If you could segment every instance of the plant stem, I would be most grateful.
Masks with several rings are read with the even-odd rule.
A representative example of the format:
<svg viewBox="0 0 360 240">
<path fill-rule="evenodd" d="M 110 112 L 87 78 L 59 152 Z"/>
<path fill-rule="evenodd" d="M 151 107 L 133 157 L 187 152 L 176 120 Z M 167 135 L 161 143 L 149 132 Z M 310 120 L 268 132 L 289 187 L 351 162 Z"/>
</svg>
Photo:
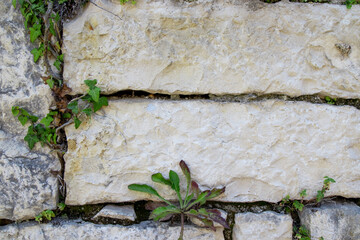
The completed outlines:
<svg viewBox="0 0 360 240">
<path fill-rule="evenodd" d="M 178 239 L 179 240 L 183 240 L 184 226 L 184 213 L 181 213 L 181 230 L 180 235 Z"/>
</svg>

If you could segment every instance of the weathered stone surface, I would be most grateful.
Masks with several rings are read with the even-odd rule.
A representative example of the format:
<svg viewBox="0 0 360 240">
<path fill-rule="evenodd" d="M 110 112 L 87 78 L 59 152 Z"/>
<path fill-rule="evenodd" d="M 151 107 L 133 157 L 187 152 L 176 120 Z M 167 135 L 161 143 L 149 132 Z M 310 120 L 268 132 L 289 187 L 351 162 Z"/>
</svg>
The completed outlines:
<svg viewBox="0 0 360 240">
<path fill-rule="evenodd" d="M 235 215 L 235 224 L 233 230 L 233 240 L 257 240 L 261 239 L 274 240 L 292 240 L 292 219 L 290 215 L 279 214 L 274 212 L 270 212 L 256 213 L 240 213 Z"/>
<path fill-rule="evenodd" d="M 133 205 L 120 206 L 112 205 L 107 205 L 98 212 L 94 217 L 94 219 L 98 219 L 100 217 L 112 218 L 117 219 L 124 220 L 135 221 L 136 217 L 136 214 Z"/>
<path fill-rule="evenodd" d="M 317 239 L 321 237 L 327 240 L 356 240 L 360 239 L 360 207 L 355 204 L 351 203 L 326 203 L 319 207 L 305 207 L 303 211 L 300 214 L 301 225 L 302 223 L 310 231 L 311 235 L 311 239 Z"/>
<path fill-rule="evenodd" d="M 60 166 L 56 158 L 50 155 L 48 150 L 35 149 L 30 152 L 23 139 L 27 131 L 27 126 L 23 127 L 11 113 L 11 106 L 19 106 L 38 116 L 45 116 L 53 100 L 49 87 L 45 85 L 40 77 L 45 73 L 40 64 L 33 63 L 33 57 L 30 51 L 34 46 L 30 45 L 29 36 L 24 28 L 23 19 L 19 10 L 13 8 L 10 1 L 0 1 L 0 114 L 0 219 L 7 219 L 16 220 L 32 218 L 42 210 L 56 207 L 57 191 L 57 183 L 56 178 L 50 174 L 49 170 L 59 170 Z"/>
<path fill-rule="evenodd" d="M 230 1 L 197 0 L 190 3 L 186 1 L 139 0 L 135 6 L 128 4 L 122 5 L 117 1 L 99 0 L 95 3 L 119 16 L 118 17 L 105 11 L 90 3 L 85 12 L 75 20 L 66 24 L 64 29 L 65 77 L 67 84 L 73 89 L 73 93 L 82 93 L 87 89 L 82 80 L 95 78 L 99 80 L 99 85 L 104 92 L 111 93 L 126 89 L 141 90 L 152 92 L 192 94 L 198 93 L 233 94 L 254 92 L 263 93 L 283 93 L 291 96 L 316 93 L 347 98 L 360 98 L 360 43 L 357 39 L 360 34 L 359 6 L 353 6 L 350 12 L 345 6 L 330 4 L 311 4 L 291 3 L 287 1 L 270 4 L 252 0 Z M 351 48 L 350 53 L 342 55 L 341 50 L 336 47 L 338 43 L 348 44 Z"/>
<path fill-rule="evenodd" d="M 4 227 L 0 227 L 0 239 L 4 240 L 25 239 L 32 239 L 43 240 L 47 239 L 66 240 L 77 240 L 81 239 L 88 240 L 98 240 L 102 239 L 111 240 L 173 240 L 178 239 L 180 231 L 180 227 L 169 227 L 168 223 L 161 224 L 154 222 L 144 222 L 140 224 L 125 227 L 120 225 L 100 225 L 83 222 L 67 221 L 69 222 L 60 222 L 56 225 L 52 224 L 43 224 L 27 223 L 15 225 L 9 225 Z M 198 228 L 191 226 L 185 226 L 184 235 L 184 239 L 199 240 L 222 240 L 224 239 L 222 231 L 218 231 L 214 232 L 203 228 Z"/>
<path fill-rule="evenodd" d="M 127 185 L 134 183 L 146 183 L 156 187 L 163 196 L 176 198 L 166 186 L 151 182 L 151 174 L 160 172 L 166 175 L 170 169 L 181 172 L 178 163 L 182 159 L 187 162 L 196 181 L 206 187 L 217 187 L 226 186 L 226 191 L 219 200 L 224 201 L 261 201 L 278 202 L 289 193 L 292 198 L 299 198 L 299 193 L 304 187 L 308 190 L 309 198 L 315 197 L 317 190 L 321 189 L 323 176 L 333 177 L 337 182 L 332 185 L 328 195 L 338 195 L 346 197 L 360 197 L 360 166 L 359 162 L 360 150 L 360 111 L 352 107 L 340 107 L 299 102 L 268 101 L 247 103 L 222 103 L 210 101 L 173 101 L 124 99 L 110 101 L 108 106 L 75 130 L 73 126 L 67 127 L 68 151 L 65 155 L 65 180 L 67 184 L 67 194 L 66 203 L 72 205 L 106 202 L 119 202 L 146 199 L 157 200 L 145 194 L 129 191 Z"/>
</svg>

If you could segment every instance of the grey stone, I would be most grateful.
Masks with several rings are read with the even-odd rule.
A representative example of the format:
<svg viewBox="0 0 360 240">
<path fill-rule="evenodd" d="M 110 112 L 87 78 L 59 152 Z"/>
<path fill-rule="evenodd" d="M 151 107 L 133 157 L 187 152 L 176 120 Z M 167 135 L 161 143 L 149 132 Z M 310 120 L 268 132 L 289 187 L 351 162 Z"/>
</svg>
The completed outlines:
<svg viewBox="0 0 360 240">
<path fill-rule="evenodd" d="M 269 212 L 257 213 L 240 213 L 235 215 L 235 224 L 233 230 L 233 240 L 258 240 L 262 239 L 271 240 L 292 240 L 292 218 L 288 215 L 280 214 L 273 212 L 267 211 Z"/>
<path fill-rule="evenodd" d="M 136 214 L 133 205 L 120 206 L 112 205 L 107 205 L 99 211 L 94 217 L 93 219 L 98 219 L 99 217 L 112 218 L 116 219 L 123 220 L 135 221 L 136 217 Z"/>
<path fill-rule="evenodd" d="M 46 148 L 35 147 L 34 151 L 30 151 L 23 139 L 29 125 L 23 127 L 11 111 L 12 106 L 19 106 L 24 108 L 32 114 L 43 117 L 47 114 L 53 100 L 49 87 L 45 85 L 40 77 L 46 74 L 42 66 L 33 62 L 33 57 L 30 52 L 36 45 L 30 44 L 30 39 L 24 27 L 24 22 L 19 9 L 15 10 L 12 6 L 10 1 L 0 1 L 0 125 L 0 219 L 20 220 L 32 218 L 43 210 L 56 208 L 58 193 L 57 179 L 49 171 L 60 171 L 60 164 L 54 155 Z"/>
<path fill-rule="evenodd" d="M 310 94 L 317 94 L 349 98 L 360 98 L 360 43 L 357 39 L 360 34 L 360 23 L 358 19 L 360 7 L 354 5 L 350 12 L 344 5 L 324 4 L 292 3 L 288 1 L 282 1 L 275 4 L 269 4 L 256 0 L 229 1 L 225 0 L 170 1 L 158 0 L 138 0 L 136 5 L 127 4 L 122 5 L 116 0 L 98 0 L 94 3 L 114 14 L 105 11 L 90 3 L 84 13 L 64 26 L 65 81 L 73 90 L 73 94 L 82 93 L 86 90 L 84 79 L 98 79 L 101 88 L 106 94 L 128 89 L 173 94 L 206 94 L 279 93 L 295 96 Z M 351 46 L 351 54 L 343 55 L 334 44 L 346 44 Z"/>
<path fill-rule="evenodd" d="M 222 103 L 211 101 L 188 100 L 174 101 L 124 99 L 109 101 L 109 106 L 95 114 L 77 129 L 72 126 L 67 127 L 68 151 L 65 155 L 65 180 L 67 184 L 67 194 L 66 203 L 70 205 L 134 201 L 139 200 L 159 200 L 148 194 L 128 190 L 128 184 L 139 183 L 148 184 L 156 188 L 160 194 L 170 199 L 176 199 L 176 195 L 166 186 L 151 181 L 151 175 L 158 172 L 167 176 L 170 168 L 181 174 L 178 164 L 181 159 L 188 164 L 194 180 L 201 184 L 203 189 L 226 186 L 226 192 L 216 200 L 235 202 L 248 202 L 259 201 L 278 202 L 288 194 L 292 199 L 299 198 L 299 192 L 306 188 L 310 199 L 314 197 L 322 185 L 324 175 L 335 179 L 336 183 L 332 184 L 327 196 L 335 195 L 353 198 L 360 197 L 359 175 L 360 171 L 359 159 L 360 155 L 360 111 L 353 107 L 345 106 L 320 105 L 302 102 L 269 101 L 246 103 Z M 184 178 L 181 187 L 186 188 Z"/>
<path fill-rule="evenodd" d="M 51 223 L 47 224 L 25 223 L 16 225 L 17 224 L 8 225 L 0 228 L 0 239 L 5 240 L 31 239 L 42 240 L 50 239 L 55 240 L 100 240 L 104 239 L 109 240 L 174 240 L 178 239 L 180 231 L 180 227 L 170 227 L 168 223 L 146 222 L 142 222 L 141 224 L 128 226 L 114 225 L 101 225 L 78 221 L 70 221 L 64 222 L 60 221 L 55 224 Z M 184 239 L 190 240 L 222 240 L 224 239 L 222 231 L 218 231 L 214 232 L 203 228 L 198 228 L 191 226 L 185 226 L 184 235 Z"/>
<path fill-rule="evenodd" d="M 312 239 L 317 239 L 322 237 L 326 240 L 360 240 L 360 207 L 353 203 L 344 203 L 328 202 L 323 204 L 319 207 L 305 207 L 303 211 L 300 214 L 301 224 L 305 226 L 310 231 Z"/>
</svg>

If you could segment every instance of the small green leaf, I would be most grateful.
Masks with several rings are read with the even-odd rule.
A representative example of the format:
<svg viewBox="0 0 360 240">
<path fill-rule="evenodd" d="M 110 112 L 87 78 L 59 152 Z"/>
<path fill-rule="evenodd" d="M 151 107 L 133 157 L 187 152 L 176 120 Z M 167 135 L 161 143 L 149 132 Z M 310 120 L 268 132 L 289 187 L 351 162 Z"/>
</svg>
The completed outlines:
<svg viewBox="0 0 360 240">
<path fill-rule="evenodd" d="M 165 207 L 159 207 L 152 211 L 150 218 L 155 220 L 156 221 L 157 221 L 169 215 L 176 213 L 180 213 L 181 211 L 175 207 L 173 206 L 167 206 Z"/>
<path fill-rule="evenodd" d="M 302 211 L 304 206 L 303 204 L 296 200 L 293 202 L 293 206 L 296 207 L 294 208 L 300 211 Z"/>
<path fill-rule="evenodd" d="M 16 7 L 17 0 L 16 2 L 16 0 L 12 0 L 12 4 L 15 9 Z"/>
<path fill-rule="evenodd" d="M 27 135 L 24 138 L 25 141 L 27 142 L 30 149 L 33 149 L 34 145 L 38 142 L 40 141 L 36 134 L 37 133 L 33 130 L 33 126 L 29 126 Z"/>
<path fill-rule="evenodd" d="M 81 121 L 76 117 L 74 117 L 75 130 L 76 129 L 80 126 L 80 124 L 83 122 Z"/>
<path fill-rule="evenodd" d="M 20 115 L 19 114 L 18 119 L 23 126 L 25 125 L 28 120 L 28 117 L 23 115 Z"/>
<path fill-rule="evenodd" d="M 64 113 L 63 116 L 63 118 L 67 118 L 67 119 L 71 118 L 71 114 L 69 113 Z"/>
<path fill-rule="evenodd" d="M 32 55 L 33 53 L 34 59 L 35 64 L 41 56 L 43 56 L 45 48 L 44 50 L 44 46 L 42 42 L 39 47 L 40 48 L 35 48 L 31 51 Z"/>
<path fill-rule="evenodd" d="M 200 208 L 198 211 L 199 213 L 203 215 L 208 216 L 209 214 L 206 210 L 205 208 Z"/>
<path fill-rule="evenodd" d="M 53 139 L 52 139 L 54 144 L 58 143 L 57 142 L 57 135 L 55 132 L 53 135 Z"/>
<path fill-rule="evenodd" d="M 316 201 L 319 202 L 324 198 L 324 191 L 317 191 Z"/>
<path fill-rule="evenodd" d="M 324 183 L 326 183 L 331 182 L 333 183 L 337 182 L 333 179 L 327 176 L 323 177 L 325 178 Z"/>
<path fill-rule="evenodd" d="M 139 185 L 141 184 L 132 184 L 128 186 L 128 189 L 135 191 L 147 193 L 154 195 L 159 197 L 160 196 L 157 191 L 153 188 L 145 184 Z"/>
<path fill-rule="evenodd" d="M 62 62 L 63 62 L 63 54 L 60 55 L 56 58 Z"/>
<path fill-rule="evenodd" d="M 78 105 L 78 101 L 72 101 L 74 102 L 70 102 L 67 107 L 69 109 L 75 114 L 78 114 L 79 112 Z"/>
<path fill-rule="evenodd" d="M 205 218 L 201 219 L 200 219 L 204 224 L 206 228 L 209 228 L 213 230 L 214 231 L 216 231 L 216 229 L 215 229 L 213 221 L 209 219 Z"/>
<path fill-rule="evenodd" d="M 40 36 L 41 36 L 42 32 L 41 31 L 41 24 L 37 23 L 38 24 L 35 24 L 31 27 L 29 28 L 30 32 L 30 41 L 33 42 Z"/>
<path fill-rule="evenodd" d="M 171 182 L 172 186 L 171 186 L 173 190 L 177 191 L 175 192 L 180 192 L 180 184 L 179 186 L 180 181 L 179 177 L 177 173 L 171 170 L 169 172 L 169 178 Z"/>
<path fill-rule="evenodd" d="M 57 69 L 59 72 L 61 68 L 61 61 L 58 59 L 56 59 L 56 60 L 53 64 Z"/>
<path fill-rule="evenodd" d="M 40 123 L 44 125 L 45 127 L 49 127 L 52 122 L 54 119 L 52 117 L 48 116 L 46 117 L 42 119 L 41 119 Z"/>
<path fill-rule="evenodd" d="M 98 102 L 99 101 L 100 93 L 100 88 L 96 87 L 93 88 L 88 90 L 88 94 L 93 98 L 91 99 L 95 102 Z"/>
<path fill-rule="evenodd" d="M 184 202 L 186 204 L 190 202 L 194 197 L 194 193 L 190 194 L 192 195 L 187 196 Z"/>
<path fill-rule="evenodd" d="M 92 110 L 93 109 L 87 108 L 85 109 L 83 109 L 82 112 L 84 112 L 87 116 L 91 116 Z"/>
<path fill-rule="evenodd" d="M 300 197 L 304 198 L 305 197 L 307 196 L 307 190 L 305 189 L 300 192 Z"/>
<path fill-rule="evenodd" d="M 206 198 L 206 200 L 209 200 L 218 196 L 225 192 L 225 187 L 221 188 L 222 189 L 218 188 L 220 189 L 216 188 L 215 188 L 209 191 L 209 195 Z"/>
<path fill-rule="evenodd" d="M 157 174 L 153 174 L 151 177 L 152 181 L 159 183 L 161 183 L 167 185 L 171 187 L 172 185 L 171 181 L 168 179 L 164 178 L 162 174 L 160 173 L 155 173 Z"/>
<path fill-rule="evenodd" d="M 84 80 L 84 83 L 90 88 L 88 89 L 93 89 L 97 83 L 97 80 L 95 79 L 93 80 Z"/>
<path fill-rule="evenodd" d="M 55 217 L 55 213 L 51 210 L 46 210 L 42 212 L 42 214 L 45 218 L 46 216 L 46 219 L 50 221 L 52 217 Z"/>
<path fill-rule="evenodd" d="M 42 221 L 42 214 L 40 214 L 35 217 L 35 221 L 37 221 L 39 223 L 43 222 Z"/>
<path fill-rule="evenodd" d="M 39 118 L 35 116 L 31 115 L 30 114 L 29 118 L 34 124 Z"/>
<path fill-rule="evenodd" d="M 55 83 L 53 79 L 51 78 L 47 80 L 46 81 L 46 82 L 49 86 L 51 90 L 54 86 L 54 82 Z"/>
<path fill-rule="evenodd" d="M 55 32 L 53 19 L 50 18 L 49 21 L 50 24 L 49 29 L 50 33 L 54 36 L 56 36 L 56 32 Z"/>
<path fill-rule="evenodd" d="M 65 203 L 58 203 L 58 205 L 57 205 L 60 211 L 63 211 L 65 209 L 66 205 Z"/>
<path fill-rule="evenodd" d="M 194 209 L 190 209 L 188 213 L 193 214 L 191 215 L 196 215 L 199 213 Z"/>
<path fill-rule="evenodd" d="M 13 116 L 17 116 L 20 112 L 19 107 L 17 106 L 13 106 L 12 108 L 12 112 Z"/>
<path fill-rule="evenodd" d="M 108 102 L 107 97 L 103 97 L 105 96 L 101 97 L 100 97 L 98 102 L 93 103 L 94 111 L 95 112 L 96 112 L 102 108 L 102 106 L 108 106 Z"/>
</svg>

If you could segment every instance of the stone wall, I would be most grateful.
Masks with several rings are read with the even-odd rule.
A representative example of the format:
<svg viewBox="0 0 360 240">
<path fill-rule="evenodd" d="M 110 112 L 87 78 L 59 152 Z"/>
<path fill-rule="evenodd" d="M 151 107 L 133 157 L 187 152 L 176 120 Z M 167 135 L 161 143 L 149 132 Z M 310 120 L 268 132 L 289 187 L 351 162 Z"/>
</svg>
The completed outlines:
<svg viewBox="0 0 360 240">
<path fill-rule="evenodd" d="M 184 239 L 293 239 L 293 226 L 305 225 L 315 239 L 360 239 L 360 100 L 360 6 L 354 5 L 350 11 L 337 1 L 327 4 L 301 3 L 285 1 L 270 4 L 255 0 L 199 0 L 195 1 L 165 0 L 138 0 L 136 5 L 122 5 L 116 0 L 92 0 L 78 16 L 65 24 L 63 33 L 64 79 L 74 97 L 86 92 L 85 79 L 97 79 L 103 94 L 109 96 L 109 106 L 103 108 L 76 129 L 72 126 L 65 127 L 68 149 L 65 155 L 64 178 L 66 185 L 67 218 L 59 217 L 50 223 L 36 224 L 33 217 L 45 209 L 55 209 L 58 202 L 58 182 L 52 172 L 60 171 L 60 164 L 50 149 L 38 147 L 31 152 L 22 140 L 26 129 L 20 126 L 11 114 L 11 106 L 18 105 L 44 117 L 53 103 L 51 92 L 39 77 L 46 75 L 40 64 L 33 64 L 27 34 L 22 24 L 22 16 L 7 2 L 0 2 L 1 63 L 0 70 L 0 184 L 0 239 L 177 239 L 180 227 L 176 224 L 148 222 L 147 204 L 157 200 L 149 195 L 128 190 L 128 184 L 145 183 L 153 186 L 167 199 L 176 199 L 166 187 L 151 182 L 150 175 L 159 172 L 166 174 L 171 168 L 180 174 L 179 161 L 183 160 L 188 164 L 194 178 L 202 188 L 226 187 L 225 193 L 206 206 L 221 209 L 232 227 L 228 231 L 218 226 L 216 233 L 190 223 L 186 225 Z M 314 199 L 322 186 L 324 175 L 336 179 L 326 194 L 326 200 L 318 205 L 310 201 L 300 213 L 287 214 L 279 203 L 287 194 L 292 200 L 300 199 L 299 192 L 307 188 L 306 200 Z M 324 100 L 326 96 L 336 99 L 333 106 Z"/>
</svg>

